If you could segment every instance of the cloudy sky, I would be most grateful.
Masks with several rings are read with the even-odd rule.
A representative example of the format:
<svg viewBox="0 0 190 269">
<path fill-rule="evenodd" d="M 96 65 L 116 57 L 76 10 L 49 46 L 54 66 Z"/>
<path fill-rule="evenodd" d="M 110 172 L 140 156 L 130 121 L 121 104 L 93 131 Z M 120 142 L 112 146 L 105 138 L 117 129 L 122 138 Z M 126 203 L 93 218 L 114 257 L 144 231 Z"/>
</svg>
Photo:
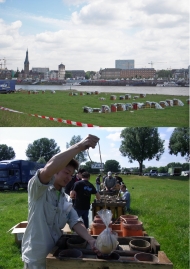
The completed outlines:
<svg viewBox="0 0 190 269">
<path fill-rule="evenodd" d="M 120 0 L 39 0 L 0 0 L 0 59 L 6 59 L 6 65 L 8 69 L 17 69 L 22 70 L 24 66 L 24 61 L 27 48 L 29 52 L 30 69 L 33 67 L 47 67 L 58 70 L 58 66 L 61 62 L 66 66 L 66 70 L 73 69 L 81 69 L 86 71 L 90 70 L 97 71 L 101 68 L 111 68 L 115 67 L 115 59 L 135 59 L 135 68 L 146 67 L 151 67 L 150 62 L 153 62 L 154 69 L 181 68 L 187 68 L 188 64 L 188 58 L 189 8 L 187 0 Z"/>
<path fill-rule="evenodd" d="M 16 154 L 16 159 L 27 159 L 25 152 L 28 146 L 28 144 L 32 143 L 36 140 L 42 138 L 54 139 L 55 141 L 63 152 L 66 148 L 66 143 L 69 143 L 73 135 L 80 135 L 83 139 L 89 134 L 97 135 L 100 139 L 100 149 L 102 161 L 104 164 L 108 160 L 116 160 L 120 163 L 121 167 L 127 167 L 127 168 L 139 166 L 137 162 L 129 163 L 127 157 L 122 157 L 119 149 L 121 142 L 120 135 L 122 128 L 74 128 L 67 127 L 63 128 L 52 128 L 54 127 L 46 128 L 44 127 L 40 128 L 36 127 L 22 128 L 21 127 L 17 128 L 4 128 L 6 127 L 0 129 L 0 144 L 5 144 L 8 146 L 13 148 Z M 177 162 L 186 163 L 185 158 L 183 158 L 178 154 L 177 156 L 168 154 L 168 149 L 169 139 L 174 129 L 175 128 L 158 128 L 161 139 L 165 140 L 165 152 L 159 162 L 154 159 L 150 161 L 145 161 L 144 164 L 146 167 L 153 166 L 159 167 L 160 166 L 165 166 L 171 162 Z M 100 162 L 99 146 L 94 149 L 90 149 L 89 154 L 92 161 L 96 162 Z"/>
</svg>

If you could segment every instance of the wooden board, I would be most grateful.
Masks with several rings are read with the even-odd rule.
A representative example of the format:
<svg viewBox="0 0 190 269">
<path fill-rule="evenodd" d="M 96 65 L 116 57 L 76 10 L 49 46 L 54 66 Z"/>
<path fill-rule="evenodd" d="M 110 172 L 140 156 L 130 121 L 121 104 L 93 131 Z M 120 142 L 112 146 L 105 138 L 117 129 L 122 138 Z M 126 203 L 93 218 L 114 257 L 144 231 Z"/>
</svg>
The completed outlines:
<svg viewBox="0 0 190 269">
<path fill-rule="evenodd" d="M 96 258 L 96 254 L 89 248 L 89 245 L 87 245 L 86 249 L 80 249 L 83 254 L 83 258 L 65 258 L 61 260 L 58 257 L 58 253 L 63 249 L 67 248 L 66 240 L 74 235 L 63 235 L 58 241 L 57 245 L 52 251 L 46 258 L 46 269 L 63 269 L 67 268 L 76 269 L 90 269 L 88 268 L 97 269 L 115 269 L 117 266 L 117 269 L 122 269 L 126 268 L 135 269 L 172 269 L 173 265 L 164 252 L 160 250 L 160 246 L 156 239 L 152 237 L 147 236 L 141 237 L 118 237 L 119 244 L 119 248 L 115 251 L 120 255 L 120 260 L 114 260 L 110 261 L 106 260 L 101 260 Z M 129 241 L 135 238 L 140 238 L 149 241 L 151 245 L 151 249 L 150 253 L 151 253 L 159 257 L 159 263 L 143 262 L 135 262 L 134 255 L 138 252 L 129 250 Z M 97 235 L 92 237 L 97 238 Z"/>
</svg>

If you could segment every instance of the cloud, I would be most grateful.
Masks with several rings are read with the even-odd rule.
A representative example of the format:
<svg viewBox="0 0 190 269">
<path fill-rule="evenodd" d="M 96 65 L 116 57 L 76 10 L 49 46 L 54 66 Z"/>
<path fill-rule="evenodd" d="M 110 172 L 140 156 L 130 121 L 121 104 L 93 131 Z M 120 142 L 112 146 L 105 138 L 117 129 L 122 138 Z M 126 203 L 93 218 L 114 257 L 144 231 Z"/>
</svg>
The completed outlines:
<svg viewBox="0 0 190 269">
<path fill-rule="evenodd" d="M 110 134 L 107 136 L 106 137 L 106 138 L 111 140 L 114 141 L 121 141 L 120 134 L 120 132 L 115 132 L 117 133 Z"/>
<path fill-rule="evenodd" d="M 103 0 L 78 0 L 70 1 L 64 0 L 63 3 L 70 4 L 77 7 L 73 7 L 73 12 L 70 17 L 59 19 L 55 17 L 38 16 L 20 11 L 15 14 L 19 15 L 19 20 L 10 23 L 0 20 L 1 54 L 5 57 L 14 59 L 14 55 L 23 55 L 23 59 L 18 63 L 11 62 L 8 68 L 16 69 L 17 65 L 23 68 L 23 63 L 27 46 L 29 50 L 30 68 L 37 66 L 47 66 L 51 69 L 55 69 L 61 62 L 65 63 L 66 69 L 80 69 L 97 71 L 101 68 L 115 67 L 115 59 L 134 59 L 138 67 L 149 67 L 148 64 L 151 60 L 155 62 L 164 62 L 158 67 L 167 68 L 187 68 L 188 62 L 188 47 L 189 43 L 188 36 L 188 10 L 186 0 L 176 1 L 178 0 L 159 1 L 159 6 L 155 0 L 127 0 L 111 0 L 107 1 Z M 22 31 L 28 27 L 33 31 Z M 174 54 L 176 63 L 173 63 Z"/>
<path fill-rule="evenodd" d="M 172 133 L 174 131 L 175 127 L 170 127 L 168 128 L 167 128 L 166 132 L 168 132 Z"/>
<path fill-rule="evenodd" d="M 3 3 L 7 0 L 0 0 L 0 3 Z"/>
</svg>

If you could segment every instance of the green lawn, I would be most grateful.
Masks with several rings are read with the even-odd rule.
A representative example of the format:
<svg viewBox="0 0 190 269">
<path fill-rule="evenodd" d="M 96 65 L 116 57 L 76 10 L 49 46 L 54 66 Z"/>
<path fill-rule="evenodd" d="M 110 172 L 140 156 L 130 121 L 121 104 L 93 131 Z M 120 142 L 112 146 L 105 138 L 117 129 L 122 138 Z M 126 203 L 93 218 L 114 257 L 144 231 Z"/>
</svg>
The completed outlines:
<svg viewBox="0 0 190 269">
<path fill-rule="evenodd" d="M 119 111 L 115 113 L 83 113 L 83 107 L 100 108 L 104 105 L 110 105 L 113 103 L 134 103 L 133 97 L 138 95 L 136 94 L 131 94 L 132 99 L 128 100 L 121 100 L 118 98 L 122 95 L 118 93 L 103 93 L 87 95 L 74 95 L 70 96 L 69 93 L 74 91 L 72 91 L 58 91 L 54 94 L 47 90 L 43 95 L 41 91 L 39 94 L 27 94 L 27 91 L 21 92 L 14 94 L 1 95 L 0 106 L 19 111 L 25 113 L 23 114 L 0 110 L 0 125 L 5 127 L 16 126 L 18 127 L 23 126 L 31 127 L 42 126 L 56 126 L 58 127 L 71 126 L 66 124 L 30 116 L 27 114 L 37 114 L 37 115 L 63 119 L 64 120 L 69 120 L 97 126 L 108 127 L 118 127 L 125 126 L 132 127 L 139 126 L 143 127 L 147 126 L 156 127 L 172 127 L 176 126 L 181 127 L 185 127 L 189 126 L 189 106 L 187 103 L 188 96 L 172 96 L 153 94 L 148 95 L 144 98 L 139 98 L 134 101 L 136 102 L 145 103 L 146 101 L 155 102 L 177 99 L 181 100 L 184 104 L 184 106 L 172 106 L 161 109 L 157 109 L 151 108 L 128 111 Z M 110 100 L 110 95 L 117 95 L 117 100 Z M 106 98 L 104 101 L 100 100 L 101 97 Z"/>
<path fill-rule="evenodd" d="M 174 269 L 185 269 L 189 268 L 189 185 L 189 181 L 186 177 L 166 178 L 157 177 L 153 178 L 136 176 L 122 176 L 131 194 L 131 204 L 132 214 L 138 215 L 139 218 L 143 223 L 144 228 L 149 236 L 153 236 L 160 243 L 161 249 L 174 264 Z M 8 191 L 0 192 L 0 210 L 1 214 L 0 223 L 0 269 L 21 269 L 23 265 L 21 259 L 21 254 L 19 246 L 15 242 L 14 235 L 7 231 L 16 224 L 27 219 L 27 192 L 21 190 L 18 192 L 14 192 Z M 91 177 L 91 182 L 95 184 L 95 175 Z"/>
</svg>

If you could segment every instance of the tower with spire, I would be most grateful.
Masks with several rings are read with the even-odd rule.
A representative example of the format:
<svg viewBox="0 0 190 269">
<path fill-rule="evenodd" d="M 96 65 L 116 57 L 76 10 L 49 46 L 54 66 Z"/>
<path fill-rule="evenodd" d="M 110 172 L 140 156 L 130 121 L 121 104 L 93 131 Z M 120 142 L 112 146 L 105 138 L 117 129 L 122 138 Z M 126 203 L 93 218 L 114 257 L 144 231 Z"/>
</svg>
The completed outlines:
<svg viewBox="0 0 190 269">
<path fill-rule="evenodd" d="M 25 74 L 29 74 L 29 65 L 28 52 L 28 48 L 26 52 L 26 57 L 24 63 L 24 72 Z"/>
</svg>

